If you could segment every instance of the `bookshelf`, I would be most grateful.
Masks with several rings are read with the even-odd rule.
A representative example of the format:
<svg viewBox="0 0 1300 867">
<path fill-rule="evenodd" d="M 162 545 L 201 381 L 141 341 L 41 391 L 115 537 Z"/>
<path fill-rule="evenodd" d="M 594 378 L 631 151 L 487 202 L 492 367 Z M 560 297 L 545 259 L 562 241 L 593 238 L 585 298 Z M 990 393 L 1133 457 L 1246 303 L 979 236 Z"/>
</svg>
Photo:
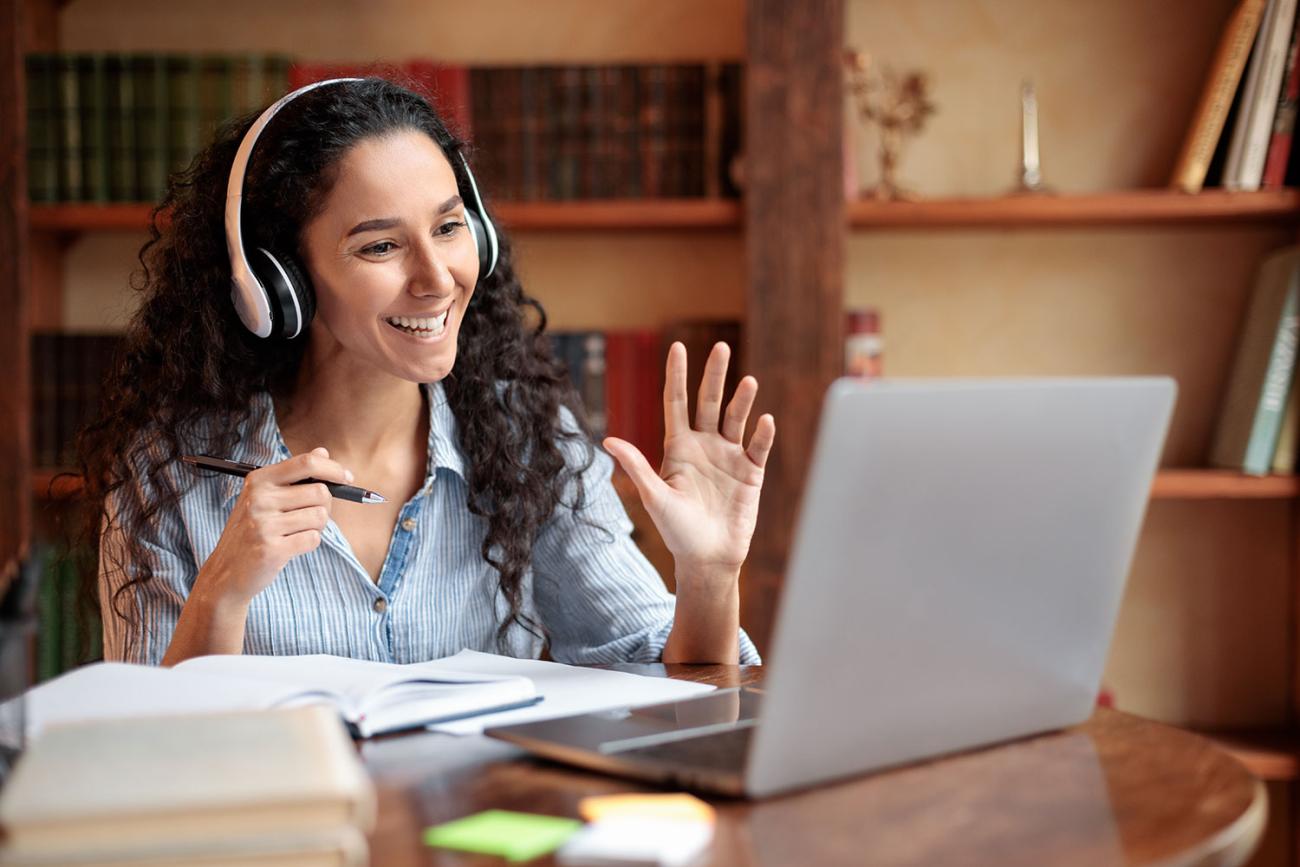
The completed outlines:
<svg viewBox="0 0 1300 867">
<path fill-rule="evenodd" d="M 663 200 L 614 200 L 532 203 L 504 202 L 494 208 L 498 221 L 511 230 L 565 231 L 678 230 L 704 229 L 733 230 L 741 228 L 741 209 L 739 203 L 728 200 L 697 199 Z M 34 231 L 66 235 L 110 231 L 143 231 L 148 228 L 152 204 L 78 204 L 31 205 L 30 226 Z"/>
</svg>

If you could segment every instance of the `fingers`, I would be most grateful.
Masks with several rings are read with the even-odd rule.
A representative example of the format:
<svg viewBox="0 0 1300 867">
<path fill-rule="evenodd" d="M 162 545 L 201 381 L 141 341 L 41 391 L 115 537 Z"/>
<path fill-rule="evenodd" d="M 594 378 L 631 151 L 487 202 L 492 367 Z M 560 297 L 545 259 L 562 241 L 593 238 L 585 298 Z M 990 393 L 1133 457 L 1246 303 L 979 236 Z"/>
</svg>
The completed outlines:
<svg viewBox="0 0 1300 867">
<path fill-rule="evenodd" d="M 282 535 L 287 536 L 305 531 L 323 531 L 329 523 L 330 513 L 328 509 L 322 506 L 309 506 L 309 507 L 282 512 L 275 521 L 276 530 Z"/>
<path fill-rule="evenodd" d="M 722 428 L 722 434 L 728 440 L 737 444 L 741 444 L 748 418 L 754 404 L 758 388 L 757 380 L 751 376 L 745 376 L 738 385 L 732 400 L 728 406 Z"/>
<path fill-rule="evenodd" d="M 731 350 L 726 343 L 718 342 L 713 346 L 706 363 L 698 394 L 695 429 L 705 432 L 717 431 L 724 393 L 726 373 Z"/>
<path fill-rule="evenodd" d="M 249 474 L 249 480 L 260 475 L 262 479 L 280 485 L 289 485 L 307 478 L 314 478 L 326 481 L 346 484 L 353 480 L 352 473 L 336 461 L 330 459 L 328 451 L 321 446 L 305 454 L 297 455 L 287 460 L 268 466 Z"/>
<path fill-rule="evenodd" d="M 689 429 L 687 393 L 687 360 L 685 346 L 679 342 L 674 342 L 669 349 L 666 365 L 664 395 L 665 431 L 666 439 Z"/>
<path fill-rule="evenodd" d="M 601 444 L 615 459 L 632 480 L 644 502 L 648 502 L 649 498 L 655 494 L 657 485 L 663 484 L 661 479 L 638 448 L 626 441 L 615 437 L 607 437 Z"/>
<path fill-rule="evenodd" d="M 746 452 L 747 455 L 754 464 L 761 469 L 765 466 L 775 439 L 775 422 L 772 414 L 763 414 L 758 420 Z"/>
</svg>

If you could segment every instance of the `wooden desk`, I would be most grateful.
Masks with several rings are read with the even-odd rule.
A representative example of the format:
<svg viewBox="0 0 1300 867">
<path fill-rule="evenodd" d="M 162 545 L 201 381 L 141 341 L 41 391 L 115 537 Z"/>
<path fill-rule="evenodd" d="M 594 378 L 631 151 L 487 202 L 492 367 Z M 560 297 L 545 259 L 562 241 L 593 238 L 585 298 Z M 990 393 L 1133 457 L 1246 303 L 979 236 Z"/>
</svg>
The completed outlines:
<svg viewBox="0 0 1300 867">
<path fill-rule="evenodd" d="M 1114 711 L 1102 710 L 1078 728 L 757 802 L 712 799 L 720 821 L 707 865 L 1003 865 L 1198 865 L 1241 865 L 1262 835 L 1267 810 L 1264 788 L 1236 760 L 1199 736 Z M 372 841 L 372 863 L 378 867 L 413 865 L 502 865 L 503 861 L 426 848 L 420 843 L 421 828 L 493 807 L 575 817 L 583 795 L 653 790 L 639 784 L 531 759 L 512 746 L 489 739 L 420 734 L 377 740 L 364 745 L 361 752 L 380 789 L 380 820 Z M 728 685 L 760 684 L 762 667 L 652 665 L 621 669 Z"/>
</svg>

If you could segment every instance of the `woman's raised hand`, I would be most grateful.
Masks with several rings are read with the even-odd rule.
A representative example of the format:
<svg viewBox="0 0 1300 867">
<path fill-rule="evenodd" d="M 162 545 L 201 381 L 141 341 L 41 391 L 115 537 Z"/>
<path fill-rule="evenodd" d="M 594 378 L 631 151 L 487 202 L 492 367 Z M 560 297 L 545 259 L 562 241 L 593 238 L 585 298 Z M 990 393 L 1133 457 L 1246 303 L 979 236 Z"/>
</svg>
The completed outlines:
<svg viewBox="0 0 1300 867">
<path fill-rule="evenodd" d="M 245 603 L 271 583 L 291 558 L 315 549 L 321 543 L 321 534 L 330 519 L 331 495 L 325 484 L 294 484 L 306 478 L 350 484 L 353 474 L 328 456 L 328 451 L 322 447 L 249 473 L 217 545 L 196 578 L 196 588 L 224 599 Z"/>
<path fill-rule="evenodd" d="M 752 376 L 743 377 L 723 415 L 722 404 L 730 350 L 726 343 L 717 343 L 709 354 L 699 392 L 694 426 L 688 418 L 687 382 L 687 353 L 682 343 L 674 343 L 668 353 L 664 399 L 665 425 L 664 460 L 657 474 L 639 450 L 625 440 L 609 437 L 603 443 L 635 483 L 645 507 L 675 559 L 678 576 L 713 575 L 736 575 L 747 554 L 755 525 L 765 465 L 775 438 L 775 421 L 769 413 L 757 420 L 747 446 L 743 443 L 746 425 L 759 386 Z"/>
</svg>

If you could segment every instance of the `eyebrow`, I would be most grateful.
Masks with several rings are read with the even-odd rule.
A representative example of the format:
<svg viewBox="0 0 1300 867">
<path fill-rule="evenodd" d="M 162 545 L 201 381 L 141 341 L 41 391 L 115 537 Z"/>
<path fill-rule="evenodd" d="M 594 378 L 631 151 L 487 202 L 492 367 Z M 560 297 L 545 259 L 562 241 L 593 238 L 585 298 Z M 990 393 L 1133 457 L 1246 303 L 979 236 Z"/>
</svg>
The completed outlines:
<svg viewBox="0 0 1300 867">
<path fill-rule="evenodd" d="M 348 237 L 365 232 L 387 229 L 400 225 L 402 221 L 396 218 L 382 218 L 362 222 L 353 227 L 344 237 Z M 435 215 L 441 215 L 446 213 L 462 203 L 462 199 L 459 195 L 455 195 L 440 205 Z"/>
</svg>

